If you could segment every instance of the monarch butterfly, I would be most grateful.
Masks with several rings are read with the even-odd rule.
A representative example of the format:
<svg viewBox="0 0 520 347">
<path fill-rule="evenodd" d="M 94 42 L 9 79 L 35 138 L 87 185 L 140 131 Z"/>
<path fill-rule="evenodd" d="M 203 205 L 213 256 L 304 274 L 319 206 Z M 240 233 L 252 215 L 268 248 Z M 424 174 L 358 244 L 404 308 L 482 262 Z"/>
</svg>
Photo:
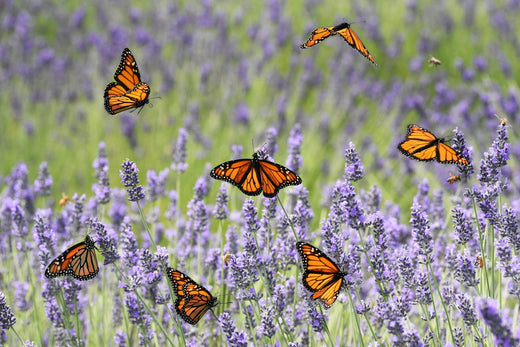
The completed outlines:
<svg viewBox="0 0 520 347">
<path fill-rule="evenodd" d="M 49 264 L 45 272 L 45 276 L 48 278 L 52 278 L 60 276 L 70 276 L 78 280 L 88 280 L 94 278 L 99 271 L 95 249 L 95 243 L 91 237 L 87 235 L 85 240 L 70 247 Z"/>
<path fill-rule="evenodd" d="M 316 29 L 312 32 L 310 37 L 305 43 L 301 44 L 300 48 L 305 49 L 313 46 L 317 44 L 327 38 L 334 35 L 338 34 L 343 37 L 348 44 L 362 54 L 366 58 L 370 61 L 377 67 L 378 66 L 374 59 L 364 45 L 357 35 L 350 27 L 349 23 L 346 22 L 335 26 L 327 27 L 321 27 Z"/>
<path fill-rule="evenodd" d="M 262 191 L 264 196 L 270 198 L 274 197 L 278 194 L 279 190 L 289 185 L 298 185 L 302 183 L 301 178 L 295 173 L 289 169 L 281 165 L 265 160 L 259 159 L 258 154 L 255 152 L 252 159 L 240 159 L 226 162 L 217 166 L 210 171 L 210 176 L 215 179 L 226 181 L 236 186 L 245 194 L 251 196 L 259 195 Z"/>
<path fill-rule="evenodd" d="M 327 309 L 334 303 L 338 295 L 344 280 L 345 273 L 341 272 L 337 265 L 324 253 L 315 247 L 307 243 L 297 242 L 297 249 L 302 259 L 304 271 L 302 278 L 304 287 L 309 291 L 313 292 L 312 299 L 321 301 Z"/>
<path fill-rule="evenodd" d="M 405 140 L 398 145 L 398 149 L 406 156 L 422 161 L 431 161 L 436 160 L 441 163 L 448 164 L 470 165 L 470 163 L 452 148 L 445 144 L 445 138 L 438 138 L 428 130 L 416 125 L 410 124 L 407 129 L 407 135 Z"/>
<path fill-rule="evenodd" d="M 121 61 L 114 75 L 116 82 L 112 82 L 107 85 L 104 92 L 104 102 L 105 108 L 108 113 L 113 115 L 129 109 L 142 107 L 149 102 L 148 98 L 150 93 L 150 89 L 147 83 L 141 82 L 139 70 L 134 57 L 129 49 L 125 48 L 122 53 Z"/>
<path fill-rule="evenodd" d="M 437 66 L 441 65 L 441 61 L 432 56 L 431 56 L 428 61 L 429 65 L 432 66 L 434 65 Z"/>
<path fill-rule="evenodd" d="M 174 290 L 176 294 L 177 298 L 175 302 L 175 308 L 178 315 L 189 324 L 193 325 L 197 324 L 207 311 L 216 305 L 217 298 L 213 297 L 209 291 L 202 286 L 193 281 L 190 277 L 177 270 L 168 267 L 167 271 L 167 275 L 172 284 Z"/>
<path fill-rule="evenodd" d="M 450 172 L 450 176 L 451 175 L 446 181 L 447 183 L 452 184 L 457 181 L 460 181 L 461 180 L 461 176 L 459 175 L 454 175 L 454 174 Z"/>
</svg>

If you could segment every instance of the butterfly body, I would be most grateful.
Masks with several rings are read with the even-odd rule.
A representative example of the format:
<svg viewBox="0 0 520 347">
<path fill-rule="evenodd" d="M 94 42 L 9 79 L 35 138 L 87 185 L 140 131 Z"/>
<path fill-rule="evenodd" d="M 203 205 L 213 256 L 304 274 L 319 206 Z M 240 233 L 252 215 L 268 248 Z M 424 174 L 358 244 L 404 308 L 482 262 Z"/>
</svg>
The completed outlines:
<svg viewBox="0 0 520 347">
<path fill-rule="evenodd" d="M 377 67 L 378 66 L 374 59 L 366 48 L 363 43 L 357 35 L 351 28 L 350 23 L 345 22 L 338 25 L 329 27 L 321 27 L 314 30 L 311 34 L 310 38 L 304 43 L 299 47 L 303 49 L 311 47 L 319 43 L 329 37 L 339 34 L 351 47 L 355 49 Z"/>
<path fill-rule="evenodd" d="M 112 82 L 107 85 L 104 92 L 104 105 L 107 112 L 113 115 L 129 109 L 138 108 L 143 106 L 149 102 L 148 98 L 150 94 L 150 88 L 148 84 L 142 82 L 137 64 L 130 50 L 126 48 L 122 51 L 121 61 L 114 75 L 115 82 Z"/>
<path fill-rule="evenodd" d="M 45 272 L 45 276 L 48 278 L 52 278 L 60 276 L 70 276 L 78 280 L 88 280 L 94 278 L 99 271 L 95 249 L 96 251 L 95 243 L 91 237 L 87 235 L 84 241 L 76 244 L 66 250 L 49 264 Z"/>
<path fill-rule="evenodd" d="M 258 195 L 263 192 L 264 196 L 270 198 L 276 196 L 279 190 L 289 185 L 298 185 L 302 183 L 301 178 L 289 169 L 281 165 L 265 160 L 261 160 L 255 152 L 252 159 L 240 159 L 226 162 L 217 166 L 209 173 L 212 178 L 226 181 L 236 186 L 245 194 L 251 196 Z"/>
<path fill-rule="evenodd" d="M 217 298 L 213 297 L 208 290 L 194 281 L 188 276 L 177 270 L 168 267 L 167 272 L 167 276 L 171 282 L 177 298 L 175 302 L 175 308 L 178 315 L 189 324 L 194 325 L 203 317 L 208 310 L 217 305 Z"/>
<path fill-rule="evenodd" d="M 446 144 L 444 138 L 438 138 L 431 132 L 419 126 L 413 124 L 409 124 L 407 130 L 407 135 L 405 140 L 398 145 L 398 149 L 405 155 L 411 158 L 423 161 L 431 161 L 435 160 L 444 164 L 450 164 L 471 165 L 463 156 Z"/>
<path fill-rule="evenodd" d="M 335 301 L 343 284 L 345 275 L 333 261 L 324 253 L 310 244 L 302 242 L 297 242 L 297 249 L 302 259 L 304 271 L 302 278 L 304 287 L 311 292 L 313 292 L 312 299 L 317 300 L 324 304 L 325 308 L 330 308 Z"/>
</svg>

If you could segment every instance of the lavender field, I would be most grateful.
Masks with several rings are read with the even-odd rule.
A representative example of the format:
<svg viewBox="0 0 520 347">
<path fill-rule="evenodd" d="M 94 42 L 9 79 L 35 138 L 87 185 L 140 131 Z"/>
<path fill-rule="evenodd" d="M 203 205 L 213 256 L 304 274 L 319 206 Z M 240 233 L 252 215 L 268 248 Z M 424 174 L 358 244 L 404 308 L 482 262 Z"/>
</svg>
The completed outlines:
<svg viewBox="0 0 520 347">
<path fill-rule="evenodd" d="M 400 5 L 384 1 L 224 1 L 138 2 L 114 1 L 70 2 L 5 0 L 0 2 L 0 105 L 0 346 L 520 346 L 520 170 L 519 163 L 520 0 L 405 1 Z M 209 174 L 212 167 L 234 158 L 248 158 L 259 149 L 298 174 L 304 183 L 282 189 L 276 198 L 248 197 L 230 184 L 212 179 Z M 133 51 L 143 80 L 151 86 L 150 103 L 139 110 L 109 116 L 103 107 L 103 91 L 112 78 L 125 46 Z M 327 254 L 345 272 L 343 288 L 330 310 L 316 302 L 302 284 L 302 262 L 295 242 L 309 242 Z M 411 160 L 397 150 L 411 122 L 449 140 L 473 165 L 469 167 Z M 176 314 L 174 292 L 165 272 L 166 266 L 178 269 L 209 290 L 219 303 L 193 326 Z M 82 282 L 66 276 L 49 279 L 43 275 L 48 265 L 67 248 L 88 236 L 95 240 L 100 270 L 96 277 Z M 305 50 L 298 48 L 315 28 L 348 21 L 378 64 L 377 68 L 337 36 Z M 462 178 L 450 184 L 447 179 L 454 175 Z M 433 56 L 442 64 L 428 63 Z"/>
</svg>

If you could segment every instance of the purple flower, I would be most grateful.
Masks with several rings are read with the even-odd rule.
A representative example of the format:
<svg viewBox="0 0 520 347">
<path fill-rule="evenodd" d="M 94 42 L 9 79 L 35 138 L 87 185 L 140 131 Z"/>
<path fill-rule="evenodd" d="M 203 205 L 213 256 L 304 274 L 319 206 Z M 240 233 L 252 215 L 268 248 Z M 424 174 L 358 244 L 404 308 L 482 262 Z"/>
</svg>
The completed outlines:
<svg viewBox="0 0 520 347">
<path fill-rule="evenodd" d="M 508 239 L 510 243 L 514 248 L 516 252 L 520 252 L 520 237 L 519 226 L 518 211 L 515 209 L 505 205 L 502 209 L 501 223 L 499 228 L 500 232 L 500 236 Z"/>
<path fill-rule="evenodd" d="M 476 326 L 478 324 L 478 320 L 477 315 L 472 302 L 470 298 L 465 292 L 456 296 L 456 300 L 455 304 L 462 316 L 463 320 L 467 327 L 470 331 L 472 326 Z"/>
<path fill-rule="evenodd" d="M 469 216 L 461 208 L 459 204 L 452 209 L 452 216 L 455 232 L 456 240 L 457 244 L 461 245 L 465 244 L 471 240 L 475 237 L 475 231 Z"/>
<path fill-rule="evenodd" d="M 39 167 L 37 180 L 35 180 L 34 185 L 34 191 L 35 195 L 40 196 L 49 196 L 51 192 L 51 188 L 53 183 L 53 179 L 48 170 L 47 162 L 42 162 Z"/>
<path fill-rule="evenodd" d="M 249 108 L 246 103 L 240 102 L 235 106 L 234 113 L 234 117 L 233 122 L 236 124 L 249 124 L 250 120 L 250 112 Z"/>
<path fill-rule="evenodd" d="M 303 141 L 303 135 L 302 131 L 301 126 L 297 123 L 291 131 L 289 135 L 288 142 L 288 149 L 289 155 L 286 162 L 287 167 L 296 173 L 298 173 L 303 161 L 301 154 L 301 145 Z"/>
<path fill-rule="evenodd" d="M 476 278 L 475 257 L 471 255 L 469 255 L 466 251 L 464 255 L 460 255 L 456 258 L 458 263 L 455 269 L 455 278 L 464 285 L 470 287 L 475 287 L 480 283 L 480 279 Z"/>
<path fill-rule="evenodd" d="M 127 346 L 126 343 L 127 336 L 126 335 L 121 329 L 117 329 L 115 333 L 114 340 L 115 345 L 119 347 L 125 347 Z"/>
<path fill-rule="evenodd" d="M 270 127 L 267 131 L 266 138 L 266 142 L 265 147 L 266 151 L 270 156 L 274 157 L 278 150 L 278 146 L 276 142 L 276 137 L 277 139 L 278 132 L 276 128 Z"/>
<path fill-rule="evenodd" d="M 13 326 L 16 322 L 16 318 L 11 308 L 7 303 L 5 297 L 5 295 L 0 290 L 0 328 L 4 330 L 7 330 Z"/>
<path fill-rule="evenodd" d="M 105 141 L 100 141 L 98 149 L 98 154 L 97 158 L 93 161 L 93 166 L 95 170 L 95 176 L 99 181 L 93 184 L 92 189 L 96 196 L 97 202 L 100 204 L 107 204 L 110 200 L 110 196 L 111 192 L 110 187 L 108 169 L 109 171 L 108 159 L 105 146 Z"/>
<path fill-rule="evenodd" d="M 104 224 L 100 223 L 96 218 L 90 218 L 90 228 L 94 230 L 96 233 L 97 238 L 96 243 L 100 245 L 101 252 L 104 257 L 104 265 L 110 264 L 114 262 L 120 258 L 120 257 L 117 251 L 117 236 L 115 232 L 111 229 L 107 230 Z"/>
<path fill-rule="evenodd" d="M 463 132 L 461 132 L 458 127 L 454 129 L 454 136 L 452 140 L 452 148 L 458 152 L 462 154 L 462 156 L 466 159 L 471 163 L 473 158 L 473 148 L 466 145 Z M 474 171 L 473 165 L 457 165 L 458 171 L 464 176 L 470 176 Z"/>
<path fill-rule="evenodd" d="M 364 168 L 358 155 L 355 148 L 354 144 L 350 141 L 348 145 L 345 149 L 345 157 L 346 161 L 344 173 L 344 179 L 352 182 L 357 181 L 363 178 L 364 172 Z"/>
<path fill-rule="evenodd" d="M 179 173 L 182 173 L 186 171 L 189 165 L 186 163 L 187 154 L 186 153 L 186 148 L 188 137 L 188 132 L 183 128 L 179 128 L 178 138 L 177 139 L 172 156 L 172 160 L 171 169 Z"/>
<path fill-rule="evenodd" d="M 275 309 L 270 305 L 266 304 L 265 300 L 261 299 L 260 302 L 260 307 L 261 325 L 258 326 L 258 333 L 269 338 L 273 337 L 277 330 L 275 324 L 277 317 Z"/>
<path fill-rule="evenodd" d="M 426 262 L 431 262 L 431 254 L 433 250 L 433 239 L 431 235 L 428 217 L 425 211 L 418 204 L 414 202 L 412 208 L 410 223 L 412 228 L 412 235 L 415 243 L 419 248 L 419 254 L 425 257 Z"/>
<path fill-rule="evenodd" d="M 495 184 L 501 177 L 501 168 L 506 165 L 510 155 L 510 143 L 507 142 L 508 138 L 507 127 L 499 126 L 497 132 L 497 136 L 494 140 L 492 145 L 487 152 L 483 153 L 485 158 L 481 159 L 480 171 L 477 177 L 481 184 Z"/>
<path fill-rule="evenodd" d="M 166 192 L 165 186 L 166 182 L 169 172 L 168 167 L 157 174 L 154 170 L 147 170 L 148 196 L 150 201 L 156 201 L 161 197 L 165 196 Z"/>
<path fill-rule="evenodd" d="M 127 189 L 129 201 L 138 201 L 145 198 L 143 187 L 139 183 L 138 175 L 137 174 L 139 171 L 135 163 L 126 158 L 122 165 L 123 170 L 120 170 L 121 181 Z"/>
<path fill-rule="evenodd" d="M 491 331 L 494 336 L 494 341 L 497 346 L 510 347 L 517 346 L 520 344 L 520 340 L 514 336 L 511 330 L 511 323 L 508 317 L 504 318 L 499 309 L 495 300 L 486 298 L 478 298 L 476 301 L 476 305 L 482 318 Z"/>
<path fill-rule="evenodd" d="M 222 220 L 227 219 L 229 212 L 228 205 L 227 207 L 228 198 L 226 186 L 228 185 L 226 183 L 222 183 L 218 193 L 217 194 L 216 199 L 216 203 L 212 212 L 212 213 L 217 220 Z"/>
<path fill-rule="evenodd" d="M 228 312 L 224 312 L 219 316 L 219 321 L 223 331 L 226 335 L 227 344 L 231 347 L 245 347 L 248 345 L 247 336 L 244 332 L 237 331 L 235 324 L 232 319 L 230 314 Z"/>
</svg>

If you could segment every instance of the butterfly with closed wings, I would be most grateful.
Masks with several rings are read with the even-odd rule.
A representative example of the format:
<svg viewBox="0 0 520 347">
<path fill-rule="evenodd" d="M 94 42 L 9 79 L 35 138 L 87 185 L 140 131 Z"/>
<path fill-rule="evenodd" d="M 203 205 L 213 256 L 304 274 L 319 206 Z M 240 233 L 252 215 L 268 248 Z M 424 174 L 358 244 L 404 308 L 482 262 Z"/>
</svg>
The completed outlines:
<svg viewBox="0 0 520 347">
<path fill-rule="evenodd" d="M 311 292 L 313 292 L 312 299 L 317 300 L 324 304 L 325 308 L 330 308 L 335 301 L 343 284 L 345 273 L 341 272 L 338 266 L 323 252 L 310 244 L 302 242 L 297 242 L 297 249 L 302 259 L 304 272 L 302 278 L 304 287 Z"/>
<path fill-rule="evenodd" d="M 175 308 L 177 313 L 183 320 L 192 325 L 196 325 L 209 309 L 217 305 L 217 298 L 213 297 L 208 290 L 194 281 L 188 276 L 172 268 L 167 268 L 167 275 L 172 284 L 175 293 L 177 297 L 175 304 Z"/>
<path fill-rule="evenodd" d="M 351 28 L 350 23 L 345 22 L 338 25 L 329 27 L 321 27 L 314 30 L 311 34 L 310 38 L 304 43 L 300 45 L 300 48 L 305 49 L 313 46 L 319 43 L 329 37 L 338 34 L 353 48 L 355 49 L 371 62 L 377 67 L 378 66 L 374 59 L 366 48 L 363 43 L 357 35 Z"/>
<path fill-rule="evenodd" d="M 289 169 L 276 163 L 260 159 L 257 153 L 255 152 L 252 159 L 240 159 L 226 162 L 217 166 L 210 171 L 210 176 L 215 179 L 226 181 L 239 188 L 245 194 L 251 196 L 258 195 L 263 192 L 263 195 L 268 198 L 274 197 L 278 194 L 279 190 L 290 185 L 298 185 L 302 183 L 301 178 L 295 173 Z"/>
<path fill-rule="evenodd" d="M 134 57 L 129 49 L 125 48 L 122 53 L 121 61 L 114 75 L 115 82 L 111 82 L 106 86 L 104 94 L 104 104 L 106 111 L 110 114 L 114 115 L 123 111 L 144 106 L 149 102 L 148 98 L 150 94 L 150 88 L 148 84 L 142 82 L 137 64 Z"/>
<path fill-rule="evenodd" d="M 87 234 L 85 240 L 70 247 L 50 263 L 45 271 L 45 276 L 48 278 L 52 278 L 60 276 L 69 276 L 82 281 L 94 278 L 99 273 L 99 268 L 96 256 L 96 248 L 94 240 L 89 236 Z"/>
</svg>

